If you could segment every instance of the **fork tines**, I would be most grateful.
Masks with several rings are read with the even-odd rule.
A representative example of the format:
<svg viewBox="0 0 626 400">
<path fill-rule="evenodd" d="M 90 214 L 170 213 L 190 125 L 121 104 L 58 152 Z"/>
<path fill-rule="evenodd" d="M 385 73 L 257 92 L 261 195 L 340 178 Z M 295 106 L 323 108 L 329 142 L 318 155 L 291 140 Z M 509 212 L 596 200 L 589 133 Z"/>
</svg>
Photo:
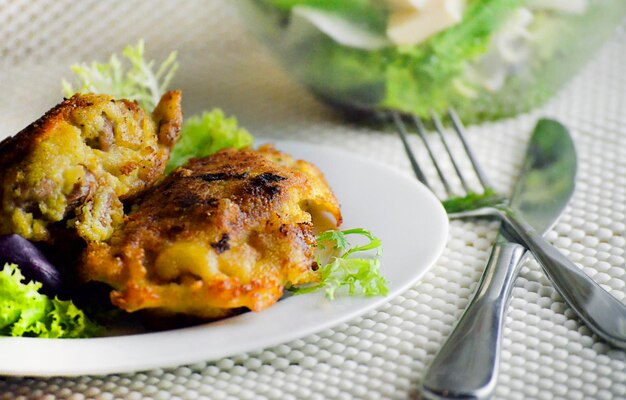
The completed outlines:
<svg viewBox="0 0 626 400">
<path fill-rule="evenodd" d="M 438 115 L 431 111 L 430 116 L 434 129 L 437 133 L 437 136 L 427 134 L 424 124 L 418 116 L 402 117 L 398 112 L 392 112 L 391 116 L 397 131 L 402 141 L 413 170 L 419 180 L 434 192 L 434 188 L 429 182 L 409 142 L 407 124 L 413 125 L 415 130 L 426 150 L 429 158 L 445 191 L 447 197 L 455 195 L 451 180 L 446 177 L 444 166 L 447 162 L 452 168 L 465 193 L 473 192 L 465 175 L 467 171 L 463 169 L 457 157 L 454 156 L 449 139 L 446 134 L 441 120 Z M 491 187 L 484 173 L 478 164 L 473 153 L 466 140 L 464 128 L 455 110 L 449 109 L 447 113 L 456 136 L 462 145 L 465 155 L 471 165 L 473 172 L 482 188 L 479 192 L 484 192 L 487 188 Z M 447 155 L 438 157 L 435 145 L 437 140 Z M 448 160 L 442 160 L 443 157 Z"/>
</svg>

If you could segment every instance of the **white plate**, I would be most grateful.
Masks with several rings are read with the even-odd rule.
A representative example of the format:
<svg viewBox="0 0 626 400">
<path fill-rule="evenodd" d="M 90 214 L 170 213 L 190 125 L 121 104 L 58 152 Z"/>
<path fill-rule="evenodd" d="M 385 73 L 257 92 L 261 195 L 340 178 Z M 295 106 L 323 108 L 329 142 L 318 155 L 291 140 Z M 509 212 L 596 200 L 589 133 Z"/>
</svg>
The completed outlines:
<svg viewBox="0 0 626 400">
<path fill-rule="evenodd" d="M 320 293 L 289 297 L 260 313 L 251 312 L 224 320 L 193 327 L 162 332 L 86 339 L 74 339 L 0 338 L 0 374 L 10 375 L 47 376 L 118 373 L 174 366 L 216 359 L 283 343 L 333 326 L 362 314 L 388 301 L 414 284 L 438 258 L 446 243 L 448 227 L 447 217 L 441 205 L 431 193 L 414 179 L 384 165 L 346 152 L 314 145 L 294 142 L 277 142 L 277 148 L 314 163 L 322 170 L 341 203 L 344 220 L 343 228 L 362 227 L 370 230 L 382 239 L 384 251 L 381 269 L 390 282 L 388 296 L 369 298 L 341 298 L 330 302 Z"/>
</svg>

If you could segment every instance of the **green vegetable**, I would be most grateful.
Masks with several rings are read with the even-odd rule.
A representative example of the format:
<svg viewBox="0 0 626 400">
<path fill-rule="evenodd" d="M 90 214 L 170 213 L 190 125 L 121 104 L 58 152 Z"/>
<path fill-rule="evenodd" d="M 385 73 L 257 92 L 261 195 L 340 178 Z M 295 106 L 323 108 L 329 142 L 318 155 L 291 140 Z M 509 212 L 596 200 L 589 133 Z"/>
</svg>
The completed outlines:
<svg viewBox="0 0 626 400">
<path fill-rule="evenodd" d="M 0 274 L 0 335 L 41 337 L 48 338 L 71 338 L 90 337 L 100 332 L 101 328 L 86 317 L 84 313 L 80 310 L 70 301 L 60 300 L 56 298 L 52 299 L 40 293 L 41 283 L 35 282 L 24 283 L 24 278 L 16 264 L 5 264 Z"/>
<path fill-rule="evenodd" d="M 157 70 L 153 71 L 154 61 L 146 61 L 144 55 L 144 43 L 141 39 L 136 46 L 127 46 L 123 51 L 123 55 L 130 67 L 125 66 L 115 54 L 111 55 L 108 63 L 101 63 L 93 62 L 89 65 L 84 63 L 71 66 L 72 71 L 76 74 L 80 84 L 76 89 L 66 80 L 62 81 L 64 96 L 69 97 L 76 93 L 92 93 L 107 94 L 120 99 L 136 100 L 143 109 L 151 111 L 155 108 L 162 95 L 167 89 L 178 67 L 176 60 L 176 52 L 172 52 L 161 64 Z"/>
<path fill-rule="evenodd" d="M 381 240 L 377 238 L 369 231 L 359 228 L 341 231 L 327 231 L 317 236 L 318 247 L 323 250 L 327 249 L 327 245 L 331 244 L 332 250 L 340 254 L 330 257 L 329 262 L 320 267 L 321 278 L 319 283 L 302 287 L 293 287 L 289 290 L 297 294 L 307 293 L 321 289 L 325 289 L 326 297 L 332 300 L 340 288 L 346 288 L 350 296 L 360 295 L 371 296 L 386 295 L 388 291 L 387 283 L 380 271 L 380 257 L 382 253 L 382 245 Z M 347 239 L 348 235 L 359 235 L 364 237 L 369 241 L 365 244 L 351 247 Z M 354 253 L 363 252 L 371 250 L 375 251 L 375 257 L 365 258 L 359 258 L 351 257 Z"/>
<path fill-rule="evenodd" d="M 245 129 L 238 127 L 237 120 L 233 117 L 227 118 L 220 109 L 215 109 L 198 116 L 194 116 L 187 119 L 182 129 L 181 136 L 178 142 L 174 147 L 171 153 L 166 169 L 167 174 L 177 167 L 184 164 L 191 158 L 207 156 L 225 148 L 241 148 L 249 146 L 253 144 L 253 138 Z"/>
<path fill-rule="evenodd" d="M 505 197 L 497 193 L 491 188 L 486 188 L 484 192 L 479 194 L 480 193 L 470 192 L 464 196 L 452 197 L 442 202 L 443 205 L 447 213 L 452 213 L 472 210 L 501 203 L 507 199 Z"/>
</svg>

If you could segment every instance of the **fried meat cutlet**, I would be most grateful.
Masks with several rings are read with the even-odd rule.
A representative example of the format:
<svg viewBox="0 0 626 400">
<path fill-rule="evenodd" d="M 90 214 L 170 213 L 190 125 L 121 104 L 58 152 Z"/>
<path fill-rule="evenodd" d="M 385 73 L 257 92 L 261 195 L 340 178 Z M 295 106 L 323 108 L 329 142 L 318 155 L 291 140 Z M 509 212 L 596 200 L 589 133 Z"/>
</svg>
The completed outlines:
<svg viewBox="0 0 626 400">
<path fill-rule="evenodd" d="M 16 233 L 32 241 L 51 241 L 50 226 L 61 223 L 87 241 L 107 240 L 123 219 L 123 201 L 139 194 L 161 177 L 168 159 L 170 150 L 178 137 L 182 120 L 179 91 L 173 91 L 165 94 L 150 117 L 135 102 L 114 99 L 108 95 L 76 94 L 50 110 L 41 118 L 14 136 L 0 142 L 0 234 Z"/>
<path fill-rule="evenodd" d="M 207 319 L 224 317 L 243 307 L 256 311 L 263 310 L 276 302 L 282 296 L 284 285 L 316 282 L 319 278 L 315 261 L 314 210 L 329 214 L 333 228 L 341 223 L 339 204 L 320 171 L 310 163 L 298 160 L 269 146 L 263 146 L 256 150 L 224 150 L 206 158 L 193 160 L 176 170 L 142 199 L 120 229 L 114 233 L 109 243 L 90 243 L 83 254 L 82 276 L 86 280 L 105 282 L 113 287 L 110 300 L 117 306 L 128 311 L 150 309 L 165 314 L 181 314 Z"/>
</svg>

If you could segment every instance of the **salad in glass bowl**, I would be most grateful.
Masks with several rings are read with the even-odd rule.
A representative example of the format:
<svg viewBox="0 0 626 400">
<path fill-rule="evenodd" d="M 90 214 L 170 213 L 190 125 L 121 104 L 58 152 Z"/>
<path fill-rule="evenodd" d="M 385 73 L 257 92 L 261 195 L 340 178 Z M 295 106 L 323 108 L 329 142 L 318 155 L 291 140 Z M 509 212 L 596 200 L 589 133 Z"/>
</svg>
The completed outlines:
<svg viewBox="0 0 626 400">
<path fill-rule="evenodd" d="M 244 0 L 239 3 L 247 24 L 281 60 L 289 72 L 320 97 L 349 110 L 381 110 L 392 109 L 427 117 L 430 110 L 441 112 L 452 105 L 466 122 L 476 122 L 515 115 L 542 103 L 575 73 L 626 16 L 626 1 L 620 0 Z"/>
</svg>

